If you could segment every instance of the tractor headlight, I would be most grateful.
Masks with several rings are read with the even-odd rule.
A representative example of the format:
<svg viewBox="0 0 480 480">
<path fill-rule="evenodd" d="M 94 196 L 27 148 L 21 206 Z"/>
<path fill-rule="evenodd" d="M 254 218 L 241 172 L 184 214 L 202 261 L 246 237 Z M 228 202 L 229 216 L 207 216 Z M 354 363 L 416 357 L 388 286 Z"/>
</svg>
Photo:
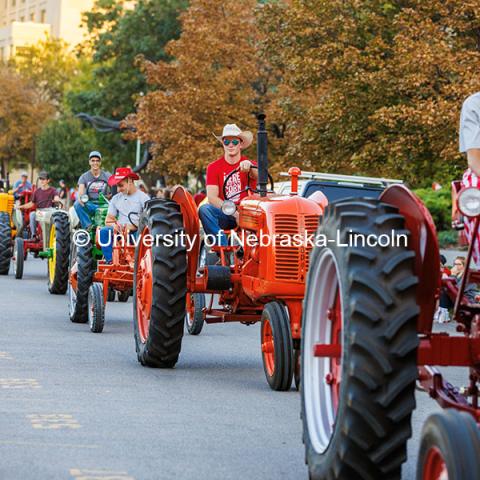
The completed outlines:
<svg viewBox="0 0 480 480">
<path fill-rule="evenodd" d="M 469 187 L 464 189 L 459 193 L 458 198 L 458 208 L 462 214 L 468 217 L 475 217 L 480 215 L 480 189 L 473 187 Z"/>
<path fill-rule="evenodd" d="M 237 209 L 236 205 L 233 201 L 229 200 L 225 200 L 222 205 L 221 209 L 224 214 L 229 216 L 233 216 L 235 213 Z"/>
<path fill-rule="evenodd" d="M 80 201 L 85 204 L 86 203 L 89 201 L 89 197 L 88 194 L 84 194 L 80 196 Z"/>
</svg>

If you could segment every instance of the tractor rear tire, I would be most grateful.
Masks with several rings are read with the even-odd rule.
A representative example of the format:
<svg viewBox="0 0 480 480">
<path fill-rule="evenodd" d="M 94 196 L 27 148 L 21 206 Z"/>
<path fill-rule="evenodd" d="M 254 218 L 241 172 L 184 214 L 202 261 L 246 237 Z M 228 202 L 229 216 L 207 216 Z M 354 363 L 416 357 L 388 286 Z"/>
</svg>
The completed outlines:
<svg viewBox="0 0 480 480">
<path fill-rule="evenodd" d="M 149 249 L 140 238 L 135 254 L 133 310 L 134 310 L 134 332 L 138 361 L 145 366 L 164 368 L 173 368 L 178 361 L 182 342 L 186 309 L 187 261 L 185 246 L 180 243 L 169 247 L 160 242 L 156 243 Z M 177 240 L 183 232 L 183 218 L 178 203 L 168 200 L 158 200 L 147 203 L 147 208 L 140 220 L 139 232 L 148 232 L 156 239 L 166 235 Z"/>
<path fill-rule="evenodd" d="M 0 225 L 0 275 L 8 275 L 12 253 L 12 244 L 11 233 L 10 218 L 8 214 L 9 213 L 1 212 Z"/>
<path fill-rule="evenodd" d="M 185 317 L 185 323 L 187 331 L 191 335 L 199 335 L 203 329 L 204 321 L 203 314 L 203 310 L 205 307 L 205 295 L 202 293 L 194 293 L 190 295 L 193 304 L 193 308 L 194 312 L 193 317 L 188 313 L 188 308 Z M 187 298 L 189 297 L 187 294 Z"/>
<path fill-rule="evenodd" d="M 132 293 L 128 290 L 126 291 L 118 291 L 118 301 L 124 303 L 126 303 L 128 300 L 131 294 Z"/>
<path fill-rule="evenodd" d="M 25 254 L 24 249 L 24 241 L 21 237 L 16 237 L 14 243 L 14 250 L 12 259 L 13 261 L 13 268 L 16 279 L 22 279 L 23 275 L 24 265 L 24 258 Z"/>
<path fill-rule="evenodd" d="M 77 261 L 77 290 L 75 292 L 69 282 L 69 300 L 70 320 L 74 323 L 88 323 L 88 299 L 89 289 L 92 283 L 95 266 L 92 251 L 92 245 L 90 241 L 86 246 L 77 247 L 72 243 L 71 266 Z"/>
<path fill-rule="evenodd" d="M 444 477 L 453 480 L 480 478 L 480 430 L 471 415 L 465 412 L 461 412 L 451 409 L 429 416 L 423 427 L 417 466 L 417 480 L 439 480 Z"/>
<path fill-rule="evenodd" d="M 261 330 L 261 337 L 262 357 L 264 370 L 267 381 L 272 390 L 279 391 L 289 391 L 291 386 L 294 370 L 294 360 L 293 343 L 291 333 L 289 317 L 284 305 L 277 301 L 273 301 L 266 304 L 262 313 Z"/>
<path fill-rule="evenodd" d="M 70 229 L 68 215 L 61 213 L 54 213 L 51 219 L 54 230 L 55 236 L 53 240 L 56 246 L 48 245 L 55 250 L 55 255 L 48 259 L 48 289 L 51 294 L 65 294 L 67 290 L 68 284 L 70 245 Z"/>
<path fill-rule="evenodd" d="M 88 302 L 88 321 L 91 333 L 100 333 L 103 331 L 105 319 L 105 308 L 103 294 L 103 289 L 102 284 L 98 283 L 94 283 L 89 287 Z"/>
<path fill-rule="evenodd" d="M 394 207 L 373 199 L 348 199 L 331 203 L 326 209 L 318 227 L 317 238 L 329 239 L 328 245 L 315 247 L 311 254 L 302 319 L 301 406 L 306 459 L 311 480 L 330 478 L 349 480 L 354 478 L 395 480 L 401 478 L 401 466 L 406 458 L 406 443 L 411 434 L 411 414 L 415 407 L 416 358 L 418 342 L 416 323 L 419 310 L 416 301 L 417 278 L 414 274 L 414 253 L 404 246 L 372 247 L 352 244 L 352 234 L 375 235 L 410 234 L 404 227 L 404 219 Z"/>
</svg>

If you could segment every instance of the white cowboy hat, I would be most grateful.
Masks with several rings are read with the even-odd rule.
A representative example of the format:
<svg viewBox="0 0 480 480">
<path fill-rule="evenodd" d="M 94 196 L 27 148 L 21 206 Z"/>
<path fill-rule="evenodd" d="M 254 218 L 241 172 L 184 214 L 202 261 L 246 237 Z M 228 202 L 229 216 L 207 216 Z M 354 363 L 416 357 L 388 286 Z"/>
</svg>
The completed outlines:
<svg viewBox="0 0 480 480">
<path fill-rule="evenodd" d="M 228 137 L 236 137 L 240 138 L 242 142 L 241 147 L 242 150 L 248 148 L 252 144 L 253 140 L 253 136 L 252 132 L 248 131 L 243 131 L 235 124 L 228 124 L 224 126 L 223 131 L 221 136 L 214 135 L 223 145 L 223 138 Z"/>
</svg>

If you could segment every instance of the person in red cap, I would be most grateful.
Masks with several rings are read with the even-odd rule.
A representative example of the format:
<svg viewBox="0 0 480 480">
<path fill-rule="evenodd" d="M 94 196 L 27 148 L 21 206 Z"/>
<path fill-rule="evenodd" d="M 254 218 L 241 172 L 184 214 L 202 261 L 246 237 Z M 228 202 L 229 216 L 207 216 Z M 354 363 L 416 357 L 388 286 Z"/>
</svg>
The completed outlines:
<svg viewBox="0 0 480 480">
<path fill-rule="evenodd" d="M 128 167 L 121 167 L 116 169 L 115 173 L 109 178 L 108 183 L 111 186 L 117 186 L 118 193 L 112 197 L 110 201 L 106 219 L 106 226 L 100 229 L 100 243 L 104 257 L 107 262 L 112 262 L 113 229 L 117 225 L 128 225 L 128 230 L 135 234 L 138 227 L 131 222 L 137 221 L 144 209 L 145 203 L 151 198 L 135 186 L 134 180 L 138 180 L 139 176 Z"/>
</svg>

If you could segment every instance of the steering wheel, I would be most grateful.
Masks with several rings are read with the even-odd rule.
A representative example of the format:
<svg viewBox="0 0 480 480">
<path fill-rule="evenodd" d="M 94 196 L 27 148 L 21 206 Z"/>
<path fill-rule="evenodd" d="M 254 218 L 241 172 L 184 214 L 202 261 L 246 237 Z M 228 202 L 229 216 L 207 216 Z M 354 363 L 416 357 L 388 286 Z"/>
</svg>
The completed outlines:
<svg viewBox="0 0 480 480">
<path fill-rule="evenodd" d="M 98 179 L 91 182 L 90 183 L 87 187 L 85 194 L 90 198 L 90 188 L 94 185 L 97 187 L 99 183 L 101 184 L 105 184 L 105 186 L 100 188 L 98 188 L 98 194 L 102 193 L 106 196 L 110 190 L 111 190 L 109 184 L 108 186 L 108 182 L 102 179 Z"/>
<path fill-rule="evenodd" d="M 129 212 L 127 216 L 128 219 L 130 224 L 131 224 L 138 228 L 140 219 L 140 213 L 138 212 Z M 138 216 L 137 221 L 137 223 L 132 220 L 131 217 L 132 215 L 136 215 Z"/>
<path fill-rule="evenodd" d="M 250 180 L 250 175 L 247 176 L 247 187 L 244 189 L 231 195 L 229 198 L 226 193 L 226 186 L 231 176 L 240 171 L 240 167 L 233 170 L 225 177 L 222 189 L 224 198 L 225 200 L 229 200 L 234 197 L 240 195 L 245 192 L 252 191 L 253 193 L 257 193 L 260 191 L 257 189 L 255 189 L 249 186 Z M 267 192 L 274 192 L 274 184 L 272 176 L 268 172 L 268 178 L 270 182 L 271 189 Z M 257 166 L 251 165 L 251 168 L 259 169 Z"/>
</svg>

